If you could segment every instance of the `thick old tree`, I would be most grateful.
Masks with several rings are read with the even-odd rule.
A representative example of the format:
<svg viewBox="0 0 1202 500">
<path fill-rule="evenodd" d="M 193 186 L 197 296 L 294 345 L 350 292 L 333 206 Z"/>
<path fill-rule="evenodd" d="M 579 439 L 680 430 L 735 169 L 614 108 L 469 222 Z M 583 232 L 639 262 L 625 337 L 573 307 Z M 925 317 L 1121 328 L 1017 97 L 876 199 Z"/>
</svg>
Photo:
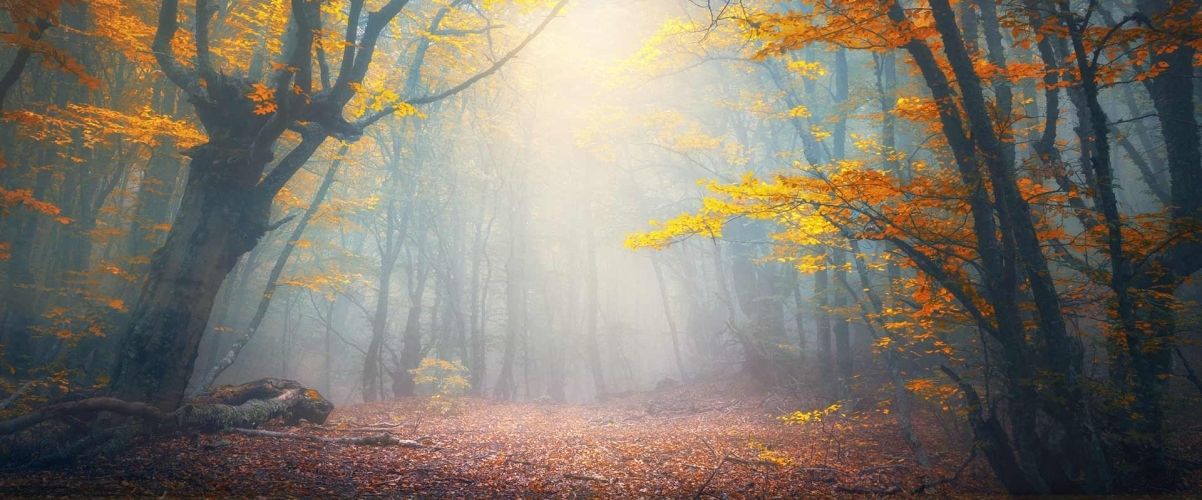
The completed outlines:
<svg viewBox="0 0 1202 500">
<path fill-rule="evenodd" d="M 315 33 L 323 27 L 320 1 L 293 0 L 282 56 L 262 78 L 253 67 L 231 71 L 216 67 L 211 52 L 211 21 L 220 8 L 216 2 L 198 0 L 192 17 L 195 58 L 190 61 L 178 58 L 172 45 L 179 31 L 179 1 L 166 0 L 161 4 L 153 47 L 158 64 L 171 81 L 185 91 L 210 139 L 186 153 L 191 159 L 181 205 L 164 245 L 153 254 L 148 275 L 133 307 L 110 387 L 114 397 L 150 403 L 164 411 L 172 411 L 183 397 L 212 306 L 223 279 L 242 256 L 273 226 L 269 218 L 274 197 L 328 137 L 353 141 L 362 135 L 363 128 L 395 112 L 411 113 L 412 106 L 436 101 L 458 92 L 499 69 L 559 12 L 565 2 L 559 2 L 535 32 L 486 70 L 439 94 L 407 99 L 406 103 L 367 116 L 353 124 L 344 119 L 342 111 L 370 70 L 380 37 L 409 1 L 391 0 L 375 11 L 364 13 L 365 0 L 350 1 L 341 60 L 335 72 L 315 48 Z M 268 170 L 281 136 L 288 130 L 299 130 L 303 139 Z"/>
</svg>

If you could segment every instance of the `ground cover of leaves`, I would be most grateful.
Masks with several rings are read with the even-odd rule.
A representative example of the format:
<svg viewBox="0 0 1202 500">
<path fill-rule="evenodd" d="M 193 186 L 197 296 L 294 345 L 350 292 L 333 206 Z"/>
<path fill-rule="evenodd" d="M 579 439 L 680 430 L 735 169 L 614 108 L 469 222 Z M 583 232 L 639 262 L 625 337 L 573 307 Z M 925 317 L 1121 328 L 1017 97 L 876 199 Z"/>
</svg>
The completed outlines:
<svg viewBox="0 0 1202 500">
<path fill-rule="evenodd" d="M 420 441 L 425 448 L 361 446 L 247 436 L 233 433 L 166 436 L 138 442 L 113 460 L 85 463 L 69 469 L 0 472 L 0 496 L 195 497 L 582 498 L 811 498 L 909 496 L 920 486 L 951 476 L 968 458 L 967 450 L 945 444 L 949 431 L 936 422 L 920 421 L 919 429 L 931 451 L 932 469 L 917 468 L 890 415 L 882 411 L 864 411 L 861 421 L 833 418 L 805 425 L 784 426 L 779 416 L 795 409 L 814 409 L 820 405 L 787 394 L 766 392 L 737 381 L 696 384 L 614 398 L 599 404 L 504 403 L 470 398 L 453 404 L 433 403 L 426 397 L 338 408 L 325 426 L 270 427 L 274 430 L 332 437 L 360 436 L 380 432 L 362 427 L 385 428 L 399 438 Z M 979 456 L 952 482 L 927 488 L 919 496 L 980 498 L 1000 493 Z"/>
</svg>

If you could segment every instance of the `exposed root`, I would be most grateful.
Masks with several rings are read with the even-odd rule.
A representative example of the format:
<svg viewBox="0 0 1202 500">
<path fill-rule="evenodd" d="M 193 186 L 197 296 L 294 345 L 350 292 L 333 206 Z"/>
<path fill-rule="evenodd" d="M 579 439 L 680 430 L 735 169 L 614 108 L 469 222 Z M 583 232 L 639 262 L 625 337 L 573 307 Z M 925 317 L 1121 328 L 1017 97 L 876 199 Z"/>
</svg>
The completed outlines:
<svg viewBox="0 0 1202 500">
<path fill-rule="evenodd" d="M 127 417 L 139 417 L 151 422 L 160 422 L 168 420 L 174 417 L 174 413 L 164 413 L 156 407 L 142 403 L 130 402 L 114 398 L 100 397 L 51 405 L 0 423 L 0 435 L 9 435 L 49 420 L 70 416 L 93 414 L 104 411 Z"/>
</svg>

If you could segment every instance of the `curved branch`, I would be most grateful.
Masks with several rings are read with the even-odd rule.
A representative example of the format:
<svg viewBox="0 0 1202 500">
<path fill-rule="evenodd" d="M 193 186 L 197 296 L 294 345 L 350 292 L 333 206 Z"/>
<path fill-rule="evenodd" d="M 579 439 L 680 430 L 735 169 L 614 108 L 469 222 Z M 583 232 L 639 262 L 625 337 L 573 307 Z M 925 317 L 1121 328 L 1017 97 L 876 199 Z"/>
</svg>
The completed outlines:
<svg viewBox="0 0 1202 500">
<path fill-rule="evenodd" d="M 329 136 L 328 132 L 319 127 L 313 127 L 302 134 L 302 141 L 280 160 L 274 168 L 260 181 L 255 190 L 258 195 L 268 200 L 272 199 L 320 147 Z"/>
<path fill-rule="evenodd" d="M 975 304 L 970 295 L 937 264 L 927 256 L 904 240 L 891 237 L 885 239 L 892 243 L 912 260 L 919 269 L 936 279 L 944 288 L 948 290 L 974 319 L 980 328 L 986 331 L 996 338 L 1000 336 L 1000 332 Z"/>
<path fill-rule="evenodd" d="M 212 64 L 210 49 L 210 22 L 212 15 L 220 9 L 209 0 L 196 0 L 194 26 L 194 37 L 196 48 L 196 66 L 201 76 L 208 85 L 214 85 L 216 74 Z"/>
<path fill-rule="evenodd" d="M 32 55 L 32 48 L 28 46 L 22 46 L 18 51 L 16 56 L 6 72 L 0 79 L 0 110 L 3 109 L 4 102 L 9 92 L 15 85 Z M 30 32 L 27 37 L 31 42 L 35 42 L 41 39 L 45 30 L 52 26 L 51 22 L 41 19 L 36 22 L 36 29 Z"/>
<path fill-rule="evenodd" d="M 178 21 L 178 0 L 163 0 L 159 12 L 155 37 L 152 43 L 152 52 L 162 71 L 173 83 L 193 96 L 200 95 L 199 82 L 195 74 L 179 63 L 171 46 L 171 42 L 179 28 Z"/>
<path fill-rule="evenodd" d="M 470 87 L 479 81 L 497 72 L 507 63 L 514 58 L 532 41 L 537 38 L 566 5 L 569 0 L 560 0 L 538 26 L 529 34 L 514 48 L 501 57 L 488 68 L 458 84 L 439 93 L 406 100 L 405 103 L 414 106 L 437 102 L 457 94 Z M 392 107 L 367 116 L 357 122 L 357 126 L 366 127 L 396 112 L 398 108 Z"/>
</svg>

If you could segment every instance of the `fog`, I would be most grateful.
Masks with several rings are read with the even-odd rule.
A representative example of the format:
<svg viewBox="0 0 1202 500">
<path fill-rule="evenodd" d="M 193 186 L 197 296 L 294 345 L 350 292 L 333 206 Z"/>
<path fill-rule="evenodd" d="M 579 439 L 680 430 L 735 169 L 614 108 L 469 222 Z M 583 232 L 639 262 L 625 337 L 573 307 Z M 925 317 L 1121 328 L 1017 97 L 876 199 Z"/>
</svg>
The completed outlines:
<svg viewBox="0 0 1202 500">
<path fill-rule="evenodd" d="M 707 260 L 685 266 L 685 250 L 674 249 L 661 256 L 665 304 L 649 250 L 634 251 L 623 246 L 627 234 L 645 230 L 649 220 L 670 218 L 699 200 L 702 189 L 693 182 L 719 169 L 732 176 L 741 172 L 712 157 L 702 169 L 665 150 L 655 131 L 620 122 L 681 107 L 713 106 L 689 90 L 713 76 L 705 71 L 668 78 L 634 67 L 633 60 L 668 19 L 685 13 L 686 6 L 652 0 L 574 4 L 497 76 L 462 95 L 459 102 L 438 104 L 421 118 L 394 120 L 350 147 L 329 204 L 347 211 L 317 218 L 303 238 L 308 244 L 286 268 L 261 328 L 217 384 L 271 376 L 296 379 L 342 404 L 362 401 L 363 358 L 370 347 L 380 281 L 381 248 L 387 238 L 387 203 L 417 205 L 388 292 L 390 307 L 381 352 L 384 398 L 392 397 L 390 373 L 397 374 L 416 282 L 425 274 L 418 323 L 422 356 L 467 362 L 474 354 L 463 355 L 477 334 L 484 338 L 487 372 L 473 375 L 472 393 L 493 394 L 506 358 L 506 343 L 515 343 L 512 364 L 513 400 L 551 397 L 573 402 L 593 401 L 598 395 L 589 360 L 590 308 L 596 307 L 595 343 L 605 390 L 616 393 L 651 389 L 662 380 L 735 371 L 739 360 L 720 337 L 725 317 Z M 277 241 L 269 234 L 266 249 L 246 257 L 257 261 L 249 276 L 231 274 L 221 293 L 232 295 L 227 315 L 215 314 L 230 331 L 247 322 Z M 688 252 L 709 256 L 718 243 L 709 239 L 691 244 Z M 672 314 L 685 374 L 675 362 L 668 314 Z M 345 282 L 332 286 L 312 285 L 320 274 L 341 274 Z M 197 378 L 205 361 L 217 337 L 210 335 L 201 349 Z M 396 190 L 388 189 L 390 161 L 402 172 Z M 314 160 L 305 170 L 315 179 L 324 174 L 322 163 Z M 353 207 L 358 200 L 379 197 L 372 208 Z M 294 193 L 303 202 L 311 196 L 299 187 Z M 323 350 L 331 350 L 328 368 Z"/>
</svg>

